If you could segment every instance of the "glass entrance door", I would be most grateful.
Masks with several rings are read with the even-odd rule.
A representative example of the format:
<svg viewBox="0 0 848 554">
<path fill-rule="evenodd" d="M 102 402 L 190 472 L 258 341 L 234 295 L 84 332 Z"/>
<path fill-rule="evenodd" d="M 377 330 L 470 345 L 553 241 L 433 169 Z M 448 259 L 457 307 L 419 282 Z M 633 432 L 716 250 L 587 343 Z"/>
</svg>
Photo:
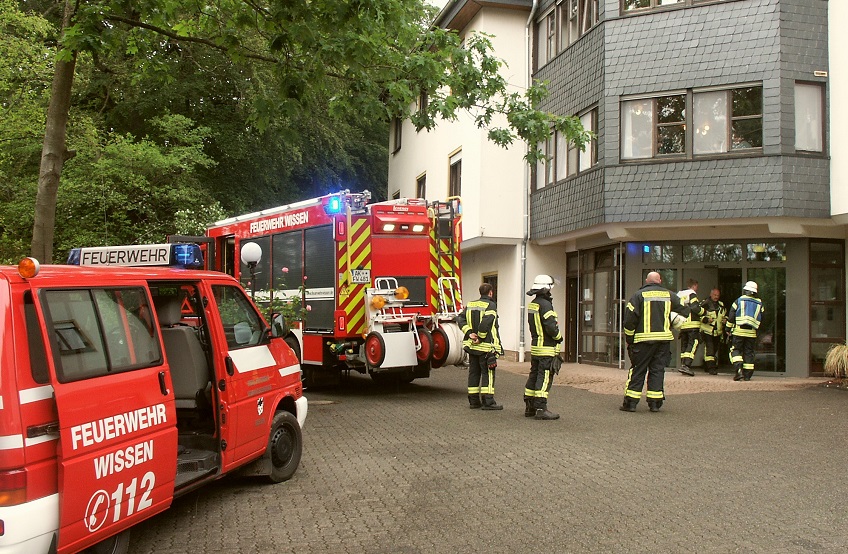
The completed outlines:
<svg viewBox="0 0 848 554">
<path fill-rule="evenodd" d="M 764 312 L 762 322 L 758 331 L 756 347 L 755 371 L 763 371 L 782 372 L 786 371 L 786 358 L 785 354 L 786 340 L 786 300 L 785 296 L 786 286 L 786 268 L 778 267 L 776 268 L 750 268 L 747 272 L 747 280 L 753 280 L 758 284 L 759 296 L 762 301 Z"/>
</svg>

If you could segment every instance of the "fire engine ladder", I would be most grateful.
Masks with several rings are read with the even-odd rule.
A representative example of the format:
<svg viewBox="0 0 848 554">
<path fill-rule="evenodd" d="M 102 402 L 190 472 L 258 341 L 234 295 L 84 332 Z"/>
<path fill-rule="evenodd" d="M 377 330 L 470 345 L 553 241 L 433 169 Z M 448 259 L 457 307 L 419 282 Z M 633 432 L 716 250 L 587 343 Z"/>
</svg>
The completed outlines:
<svg viewBox="0 0 848 554">
<path fill-rule="evenodd" d="M 451 197 L 444 201 L 434 201 L 429 206 L 434 230 L 438 279 L 439 311 L 444 314 L 456 315 L 462 308 L 456 253 L 458 246 L 456 242 L 455 227 L 457 219 L 461 217 L 459 208 L 461 201 L 459 197 Z"/>
<path fill-rule="evenodd" d="M 436 245 L 438 263 L 438 272 L 440 276 L 455 276 L 457 269 L 455 265 L 455 257 L 457 246 L 454 230 L 456 221 L 459 216 L 454 206 L 454 202 L 449 199 L 448 201 L 435 201 L 430 204 L 430 213 L 433 223 Z M 458 207 L 459 198 L 454 196 Z"/>
</svg>

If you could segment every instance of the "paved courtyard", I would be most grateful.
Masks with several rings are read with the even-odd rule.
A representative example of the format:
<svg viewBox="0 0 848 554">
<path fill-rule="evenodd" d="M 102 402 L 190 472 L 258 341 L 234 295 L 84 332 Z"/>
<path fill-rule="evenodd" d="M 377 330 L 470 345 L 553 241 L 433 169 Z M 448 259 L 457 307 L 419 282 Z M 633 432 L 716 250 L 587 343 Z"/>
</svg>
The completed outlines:
<svg viewBox="0 0 848 554">
<path fill-rule="evenodd" d="M 848 392 L 819 387 L 820 380 L 790 380 L 756 375 L 751 382 L 733 383 L 729 375 L 685 377 L 668 372 L 666 386 L 668 400 L 660 413 L 649 413 L 643 400 L 636 413 L 619 412 L 625 371 L 566 364 L 551 394 L 550 407 L 564 417 L 548 422 L 524 418 L 521 398 L 528 363 L 503 363 L 497 377 L 496 396 L 506 407 L 501 413 L 467 409 L 464 371 L 455 367 L 434 370 L 432 377 L 409 385 L 380 387 L 358 374 L 337 390 L 306 391 L 310 401 L 302 465 L 291 482 L 271 486 L 229 477 L 178 500 L 170 510 L 132 529 L 131 552 L 453 553 L 458 552 L 552 553 L 569 552 L 844 552 L 848 547 L 848 493 L 846 423 L 848 416 Z"/>
</svg>

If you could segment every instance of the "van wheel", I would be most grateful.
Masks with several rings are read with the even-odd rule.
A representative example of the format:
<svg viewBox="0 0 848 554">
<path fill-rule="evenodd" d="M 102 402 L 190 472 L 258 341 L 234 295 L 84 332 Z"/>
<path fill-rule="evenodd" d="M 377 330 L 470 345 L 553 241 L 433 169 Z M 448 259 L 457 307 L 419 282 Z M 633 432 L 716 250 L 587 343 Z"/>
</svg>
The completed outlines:
<svg viewBox="0 0 848 554">
<path fill-rule="evenodd" d="M 287 411 L 280 411 L 275 414 L 272 425 L 267 449 L 265 456 L 271 463 L 271 471 L 267 478 L 273 483 L 279 483 L 290 479 L 297 470 L 302 454 L 302 433 L 296 417 Z"/>
<path fill-rule="evenodd" d="M 130 530 L 127 529 L 94 545 L 83 551 L 86 554 L 126 554 L 129 549 Z"/>
</svg>

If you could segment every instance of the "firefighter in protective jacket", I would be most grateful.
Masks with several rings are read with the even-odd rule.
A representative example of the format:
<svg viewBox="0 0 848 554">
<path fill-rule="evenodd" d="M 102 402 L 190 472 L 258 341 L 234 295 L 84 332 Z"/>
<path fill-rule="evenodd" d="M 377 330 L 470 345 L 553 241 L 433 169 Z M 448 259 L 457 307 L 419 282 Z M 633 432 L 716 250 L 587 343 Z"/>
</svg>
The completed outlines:
<svg viewBox="0 0 848 554">
<path fill-rule="evenodd" d="M 704 358 L 705 370 L 713 375 L 717 375 L 718 358 L 727 310 L 724 304 L 720 299 L 720 292 L 718 288 L 712 288 L 709 298 L 701 303 L 703 310 L 700 327 L 700 333 L 701 340 L 704 344 Z"/>
<path fill-rule="evenodd" d="M 625 395 L 621 411 L 635 412 L 642 394 L 642 390 L 647 373 L 647 401 L 651 412 L 659 411 L 665 398 L 663 385 L 665 368 L 671 360 L 670 344 L 674 339 L 670 326 L 670 315 L 672 311 L 687 317 L 690 313 L 690 309 L 683 305 L 679 297 L 661 285 L 661 275 L 656 272 L 649 272 L 644 284 L 631 298 L 625 307 L 624 322 L 624 332 L 631 364 L 625 387 Z"/>
<path fill-rule="evenodd" d="M 494 400 L 495 373 L 498 355 L 504 355 L 500 341 L 498 320 L 496 304 L 493 299 L 493 287 L 485 282 L 479 288 L 481 298 L 466 305 L 465 310 L 457 314 L 457 323 L 464 335 L 463 345 L 469 356 L 468 395 L 470 409 L 481 408 L 485 410 L 502 410 L 503 406 Z"/>
<path fill-rule="evenodd" d="M 762 302 L 758 297 L 758 284 L 753 281 L 747 281 L 743 288 L 743 294 L 732 305 L 728 312 L 726 326 L 732 340 L 731 359 L 735 370 L 734 381 L 745 380 L 750 380 L 754 372 L 754 364 L 757 333 L 761 323 L 763 314 Z"/>
<path fill-rule="evenodd" d="M 547 402 L 554 375 L 558 373 L 561 360 L 558 356 L 558 344 L 562 342 L 563 338 L 558 326 L 557 315 L 553 308 L 551 290 L 554 284 L 553 278 L 548 275 L 537 275 L 531 289 L 526 294 L 530 296 L 536 295 L 528 307 L 528 320 L 531 337 L 531 367 L 524 393 L 525 409 L 525 416 L 541 420 L 556 420 L 560 415 L 547 410 Z"/>
<path fill-rule="evenodd" d="M 703 311 L 700 307 L 700 304 L 697 296 L 698 286 L 698 281 L 694 279 L 688 279 L 687 284 L 687 289 L 678 292 L 677 294 L 683 305 L 689 307 L 691 312 L 689 316 L 681 325 L 679 335 L 681 364 L 678 370 L 682 374 L 690 376 L 694 376 L 694 372 L 691 368 L 699 342 L 700 327 L 701 327 L 700 317 Z"/>
</svg>

